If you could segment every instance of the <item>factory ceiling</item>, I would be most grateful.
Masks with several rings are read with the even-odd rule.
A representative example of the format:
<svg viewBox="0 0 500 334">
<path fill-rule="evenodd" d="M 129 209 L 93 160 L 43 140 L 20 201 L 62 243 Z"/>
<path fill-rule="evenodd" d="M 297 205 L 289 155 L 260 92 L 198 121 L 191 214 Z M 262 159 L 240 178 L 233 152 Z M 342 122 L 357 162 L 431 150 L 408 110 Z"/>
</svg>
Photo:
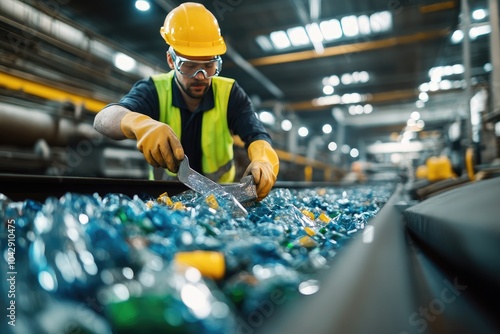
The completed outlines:
<svg viewBox="0 0 500 334">
<path fill-rule="evenodd" d="M 470 25 L 478 32 L 471 37 L 469 47 L 464 49 L 464 39 L 453 41 L 460 34 L 454 33 L 466 22 L 460 19 L 461 2 L 438 0 L 373 0 L 351 1 L 297 0 L 200 0 L 217 18 L 228 46 L 221 75 L 235 78 L 251 97 L 258 110 L 270 110 L 280 121 L 286 117 L 316 133 L 327 123 L 335 127 L 339 124 L 347 125 L 355 137 L 369 136 L 373 140 L 403 130 L 412 111 L 419 110 L 427 119 L 427 126 L 441 128 L 459 117 L 459 97 L 464 95 L 463 80 L 468 71 L 463 60 L 470 56 L 472 85 L 489 82 L 489 36 L 487 32 L 488 12 L 470 18 Z M 75 26 L 89 38 L 98 40 L 137 59 L 157 71 L 166 70 L 165 52 L 168 48 L 158 32 L 168 11 L 182 2 L 171 0 L 150 0 L 151 9 L 142 13 L 134 7 L 135 0 L 78 1 L 72 0 L 47 1 L 22 1 L 27 5 L 32 5 L 52 18 Z M 82 53 L 75 59 L 74 45 L 66 48 L 34 31 L 37 22 L 25 22 L 24 28 L 15 24 L 7 15 L 2 15 L 1 31 L 10 41 L 9 45 L 26 46 L 22 62 L 17 51 L 14 69 L 36 68 L 37 75 L 44 76 L 44 70 L 69 67 L 64 73 L 47 75 L 56 78 L 70 74 L 74 80 L 60 79 L 79 90 L 90 90 L 95 98 L 106 101 L 119 98 L 141 75 L 111 69 L 93 56 Z M 487 0 L 467 2 L 471 13 L 478 9 L 488 9 Z M 3 51 L 2 61 L 12 56 L 13 52 Z M 431 82 L 430 71 L 433 67 L 438 79 Z M 424 100 L 417 106 L 419 97 Z M 428 96 L 419 95 L 423 90 Z M 281 36 L 289 39 L 273 39 Z"/>
</svg>

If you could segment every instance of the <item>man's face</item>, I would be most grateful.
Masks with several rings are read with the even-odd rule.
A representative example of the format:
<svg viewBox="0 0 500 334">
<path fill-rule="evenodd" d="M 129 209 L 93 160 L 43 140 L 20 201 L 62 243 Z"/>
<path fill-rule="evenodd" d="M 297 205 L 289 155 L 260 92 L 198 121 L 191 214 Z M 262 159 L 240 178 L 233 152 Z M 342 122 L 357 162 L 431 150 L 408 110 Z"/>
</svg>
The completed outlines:
<svg viewBox="0 0 500 334">
<path fill-rule="evenodd" d="M 215 67 L 219 66 L 215 61 L 213 57 L 187 57 L 180 54 L 173 54 L 169 51 L 167 54 L 167 60 L 170 68 L 175 70 L 176 80 L 184 93 L 188 96 L 194 99 L 201 99 L 208 90 L 211 83 L 211 78 L 214 74 Z M 211 76 L 208 79 L 205 75 Z M 194 74 L 191 78 L 190 76 Z"/>
</svg>

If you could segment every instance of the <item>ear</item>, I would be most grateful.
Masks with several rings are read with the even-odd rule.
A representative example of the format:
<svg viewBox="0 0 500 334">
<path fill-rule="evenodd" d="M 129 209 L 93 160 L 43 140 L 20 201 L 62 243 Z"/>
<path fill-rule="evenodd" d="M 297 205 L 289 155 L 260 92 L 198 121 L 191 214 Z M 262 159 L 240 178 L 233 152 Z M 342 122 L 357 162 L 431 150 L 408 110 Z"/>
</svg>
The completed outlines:
<svg viewBox="0 0 500 334">
<path fill-rule="evenodd" d="M 167 62 L 171 70 L 175 69 L 174 68 L 174 63 L 170 53 L 167 50 L 166 54 Z"/>
</svg>

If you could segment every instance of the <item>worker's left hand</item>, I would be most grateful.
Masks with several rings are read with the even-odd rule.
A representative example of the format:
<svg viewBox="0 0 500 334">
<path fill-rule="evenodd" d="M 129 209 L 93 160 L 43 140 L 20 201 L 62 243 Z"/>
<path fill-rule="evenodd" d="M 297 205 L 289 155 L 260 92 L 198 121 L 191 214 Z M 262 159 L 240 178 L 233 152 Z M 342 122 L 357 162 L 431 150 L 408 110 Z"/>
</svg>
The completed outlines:
<svg viewBox="0 0 500 334">
<path fill-rule="evenodd" d="M 264 140 L 259 140 L 252 142 L 248 148 L 248 155 L 251 161 L 243 176 L 251 174 L 256 185 L 257 195 L 258 196 L 257 200 L 260 201 L 267 196 L 274 185 L 276 181 L 279 170 L 279 160 L 276 153 L 268 142 Z"/>
</svg>

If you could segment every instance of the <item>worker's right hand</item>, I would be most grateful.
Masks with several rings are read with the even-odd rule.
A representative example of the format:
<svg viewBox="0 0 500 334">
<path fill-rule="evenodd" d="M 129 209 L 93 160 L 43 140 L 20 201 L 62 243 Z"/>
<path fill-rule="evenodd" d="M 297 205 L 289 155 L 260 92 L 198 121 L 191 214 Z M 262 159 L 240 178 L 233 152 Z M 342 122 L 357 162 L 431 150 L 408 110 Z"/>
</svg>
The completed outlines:
<svg viewBox="0 0 500 334">
<path fill-rule="evenodd" d="M 171 127 L 164 123 L 156 121 L 145 115 L 134 112 L 128 112 L 121 121 L 120 126 L 123 133 L 128 138 L 137 140 L 137 147 L 143 154 L 147 162 L 152 166 L 166 168 L 172 172 L 177 172 L 179 167 L 180 161 L 184 159 L 184 151 L 180 142 Z"/>
</svg>

